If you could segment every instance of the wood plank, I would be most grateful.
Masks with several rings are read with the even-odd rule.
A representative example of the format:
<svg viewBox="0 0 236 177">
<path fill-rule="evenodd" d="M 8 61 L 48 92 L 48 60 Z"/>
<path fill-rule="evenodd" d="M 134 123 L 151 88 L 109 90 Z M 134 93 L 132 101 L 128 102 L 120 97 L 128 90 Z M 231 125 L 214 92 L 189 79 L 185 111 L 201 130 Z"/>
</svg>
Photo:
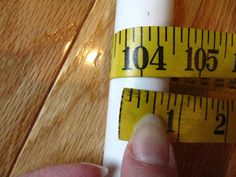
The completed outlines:
<svg viewBox="0 0 236 177">
<path fill-rule="evenodd" d="M 110 57 L 111 37 L 113 33 L 114 17 L 114 1 L 108 0 L 97 0 L 88 17 L 58 77 L 58 79 L 52 89 L 43 107 L 31 133 L 16 163 L 11 176 L 17 176 L 22 173 L 46 166 L 61 163 L 75 163 L 81 161 L 85 161 L 101 163 L 104 141 L 104 135 L 107 104 L 108 88 L 109 88 L 108 81 Z M 97 55 L 92 62 L 91 52 L 96 52 L 92 55 Z M 87 58 L 88 54 L 91 57 Z"/>
<path fill-rule="evenodd" d="M 13 165 L 32 127 L 56 77 L 62 66 L 75 39 L 81 27 L 94 3 L 94 0 L 78 0 L 62 1 L 54 0 L 12 1 L 4 0 L 0 2 L 0 82 L 0 171 L 0 176 L 3 177 L 7 176 Z"/>
<path fill-rule="evenodd" d="M 64 65 L 53 88 L 47 99 L 19 157 L 10 176 L 14 177 L 25 172 L 50 165 L 65 163 L 77 163 L 81 161 L 85 161 L 101 163 L 103 147 L 108 90 L 109 56 L 111 44 L 111 39 L 113 31 L 114 11 L 115 6 L 114 1 L 106 0 L 97 0 L 95 5 L 91 12 Z M 181 177 L 210 177 L 235 176 L 235 172 L 231 169 L 236 165 L 233 160 L 235 157 L 235 147 L 231 145 L 218 144 L 175 144 L 175 149 Z M 220 1 L 222 0 L 176 0 L 175 23 L 178 26 L 190 26 L 200 28 L 214 29 L 226 31 L 235 32 L 235 15 L 236 2 L 233 0 Z M 97 51 L 97 56 L 94 62 L 90 61 L 88 54 Z M 228 167 L 229 163 L 232 166 Z"/>
</svg>

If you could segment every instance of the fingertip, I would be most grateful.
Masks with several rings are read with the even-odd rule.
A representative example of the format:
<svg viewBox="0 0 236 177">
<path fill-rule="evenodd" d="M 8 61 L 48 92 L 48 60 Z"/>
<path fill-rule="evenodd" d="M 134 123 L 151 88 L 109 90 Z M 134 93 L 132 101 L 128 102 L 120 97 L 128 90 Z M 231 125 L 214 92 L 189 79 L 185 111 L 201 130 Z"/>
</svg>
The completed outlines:
<svg viewBox="0 0 236 177">
<path fill-rule="evenodd" d="M 81 166 L 84 167 L 82 166 L 87 166 L 91 167 L 98 168 L 101 172 L 102 177 L 106 177 L 108 175 L 109 169 L 107 167 L 98 165 L 96 164 L 89 163 L 85 162 L 80 163 Z"/>
<path fill-rule="evenodd" d="M 108 173 L 108 169 L 105 167 L 89 163 L 79 163 L 81 164 L 67 165 L 61 165 L 49 167 L 37 170 L 37 171 L 32 172 L 19 176 L 22 177 L 50 177 L 54 176 L 59 177 L 105 177 Z"/>
<path fill-rule="evenodd" d="M 169 162 L 169 151 L 170 143 L 163 126 L 162 120 L 158 117 L 154 115 L 146 115 L 136 124 L 133 135 L 131 139 L 131 141 L 133 152 L 137 160 L 148 163 L 156 165 L 167 166 Z"/>
<path fill-rule="evenodd" d="M 171 144 L 167 136 L 161 119 L 154 115 L 147 115 L 142 118 L 137 124 L 135 129 L 131 140 L 128 145 L 127 145 L 122 164 L 121 177 L 134 176 L 140 176 L 151 177 L 156 176 L 177 177 L 177 171 L 173 149 Z"/>
<path fill-rule="evenodd" d="M 160 128 L 160 129 L 164 129 L 164 125 L 163 122 L 160 117 L 153 114 L 148 114 L 144 116 L 137 122 L 137 123 L 134 128 L 133 132 L 134 134 L 137 130 L 138 129 L 143 126 L 148 124 L 152 124 Z"/>
</svg>

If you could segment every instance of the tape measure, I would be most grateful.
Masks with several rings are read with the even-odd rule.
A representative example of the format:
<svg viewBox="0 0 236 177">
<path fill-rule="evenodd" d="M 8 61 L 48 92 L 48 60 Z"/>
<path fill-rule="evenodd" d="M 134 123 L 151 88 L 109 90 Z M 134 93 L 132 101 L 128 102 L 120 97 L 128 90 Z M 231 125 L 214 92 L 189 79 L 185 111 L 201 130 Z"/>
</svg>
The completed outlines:
<svg viewBox="0 0 236 177">
<path fill-rule="evenodd" d="M 209 83 L 203 85 L 214 87 L 224 87 L 225 85 L 229 88 L 235 88 L 236 66 L 236 34 L 231 33 L 217 32 L 189 28 L 173 27 L 153 27 L 140 27 L 123 30 L 114 35 L 113 44 L 110 78 L 133 77 L 158 77 L 177 78 L 181 77 L 190 78 L 207 78 L 199 82 Z M 236 127 L 236 120 L 235 101 L 228 99 L 221 99 L 188 95 L 159 92 L 131 89 L 128 88 L 123 90 L 120 112 L 119 129 L 119 139 L 124 140 L 129 140 L 131 136 L 134 126 L 144 115 L 152 113 L 161 117 L 165 123 L 167 132 L 173 142 L 193 142 L 202 143 L 206 142 L 229 143 L 236 143 L 236 133 L 234 130 Z M 210 83 L 208 78 L 216 78 L 216 82 Z M 228 78 L 227 82 L 222 78 Z"/>
<path fill-rule="evenodd" d="M 210 78 L 236 78 L 236 34 L 231 33 L 217 32 L 189 28 L 173 27 L 138 27 L 120 31 L 114 35 L 113 44 L 110 78 L 129 77 L 187 77 Z"/>
<path fill-rule="evenodd" d="M 203 143 L 207 142 L 226 143 L 236 143 L 236 137 L 235 129 L 236 125 L 236 119 L 235 100 L 227 100 L 205 97 L 201 97 L 188 95 L 159 92 L 131 89 L 124 89 L 122 96 L 119 126 L 119 139 L 124 140 L 130 140 L 134 126 L 139 120 L 139 119 L 148 114 L 155 114 L 161 117 L 166 126 L 166 131 L 173 142 L 199 142 Z"/>
</svg>

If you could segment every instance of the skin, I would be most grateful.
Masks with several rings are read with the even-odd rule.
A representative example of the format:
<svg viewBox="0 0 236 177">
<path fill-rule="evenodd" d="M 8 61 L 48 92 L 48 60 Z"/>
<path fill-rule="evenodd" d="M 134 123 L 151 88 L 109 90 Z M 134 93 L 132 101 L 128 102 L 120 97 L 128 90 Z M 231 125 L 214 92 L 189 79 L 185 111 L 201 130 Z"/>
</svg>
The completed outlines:
<svg viewBox="0 0 236 177">
<path fill-rule="evenodd" d="M 79 164 L 77 165 L 61 165 L 47 168 L 41 169 L 37 171 L 26 174 L 21 176 L 22 177 L 102 177 L 102 173 L 100 169 L 98 167 L 87 164 Z"/>
<path fill-rule="evenodd" d="M 169 151 L 169 162 L 167 166 L 163 166 L 152 164 L 150 164 L 137 160 L 133 154 L 132 149 L 132 144 L 128 144 L 128 145 L 125 152 L 123 160 L 121 173 L 121 177 L 177 177 L 177 166 L 176 166 L 174 154 L 172 146 L 170 146 Z"/>
<path fill-rule="evenodd" d="M 169 164 L 166 166 L 155 165 L 142 162 L 136 159 L 133 153 L 132 146 L 131 142 L 127 146 L 123 159 L 121 174 L 121 177 L 173 177 L 177 177 L 177 170 L 172 146 L 170 146 L 169 153 Z M 99 167 L 88 164 L 79 164 L 77 165 L 63 165 L 46 168 L 33 172 L 20 176 L 21 177 L 101 177 L 103 176 L 100 168 Z"/>
<path fill-rule="evenodd" d="M 167 136 L 159 117 L 157 117 L 154 115 L 147 115 L 137 124 L 130 142 L 128 144 L 124 153 L 121 171 L 121 177 L 177 177 L 177 167 L 175 159 L 174 154 L 173 148 Z M 109 169 L 91 164 L 86 163 L 82 163 L 77 165 L 63 165 L 46 168 L 20 176 L 21 177 L 102 177 L 107 175 Z"/>
</svg>

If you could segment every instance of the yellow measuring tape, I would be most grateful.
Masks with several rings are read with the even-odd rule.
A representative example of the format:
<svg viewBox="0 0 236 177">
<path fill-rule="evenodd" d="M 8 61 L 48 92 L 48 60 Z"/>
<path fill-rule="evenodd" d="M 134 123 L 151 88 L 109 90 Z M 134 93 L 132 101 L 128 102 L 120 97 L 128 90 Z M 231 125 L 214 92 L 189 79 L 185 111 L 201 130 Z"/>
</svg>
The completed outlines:
<svg viewBox="0 0 236 177">
<path fill-rule="evenodd" d="M 212 32 L 205 30 L 200 30 L 188 28 L 172 27 L 140 27 L 123 30 L 114 35 L 113 44 L 111 68 L 110 78 L 127 77 L 180 77 L 231 78 L 236 77 L 236 35 L 232 33 Z"/>
<path fill-rule="evenodd" d="M 232 33 L 214 32 L 189 28 L 171 27 L 138 27 L 124 30 L 114 34 L 110 78 L 133 77 L 160 77 L 175 78 L 179 77 L 194 78 L 236 78 L 236 35 Z M 124 140 L 129 140 L 134 126 L 142 116 L 152 113 L 160 116 L 166 124 L 166 130 L 173 141 L 178 142 L 213 142 L 236 143 L 236 111 L 234 110 L 235 104 L 235 100 L 223 100 L 214 98 L 158 92 L 130 89 L 123 90 L 119 124 L 119 139 Z"/>
<path fill-rule="evenodd" d="M 200 142 L 235 143 L 236 139 L 235 126 L 236 128 L 236 119 L 235 100 L 223 100 L 214 98 L 193 96 L 189 95 L 167 93 L 132 89 L 124 89 L 122 97 L 119 125 L 119 138 L 122 140 L 130 140 L 134 126 L 138 121 L 139 119 L 148 114 L 155 114 L 161 117 L 166 126 L 166 130 L 173 142 Z"/>
</svg>

